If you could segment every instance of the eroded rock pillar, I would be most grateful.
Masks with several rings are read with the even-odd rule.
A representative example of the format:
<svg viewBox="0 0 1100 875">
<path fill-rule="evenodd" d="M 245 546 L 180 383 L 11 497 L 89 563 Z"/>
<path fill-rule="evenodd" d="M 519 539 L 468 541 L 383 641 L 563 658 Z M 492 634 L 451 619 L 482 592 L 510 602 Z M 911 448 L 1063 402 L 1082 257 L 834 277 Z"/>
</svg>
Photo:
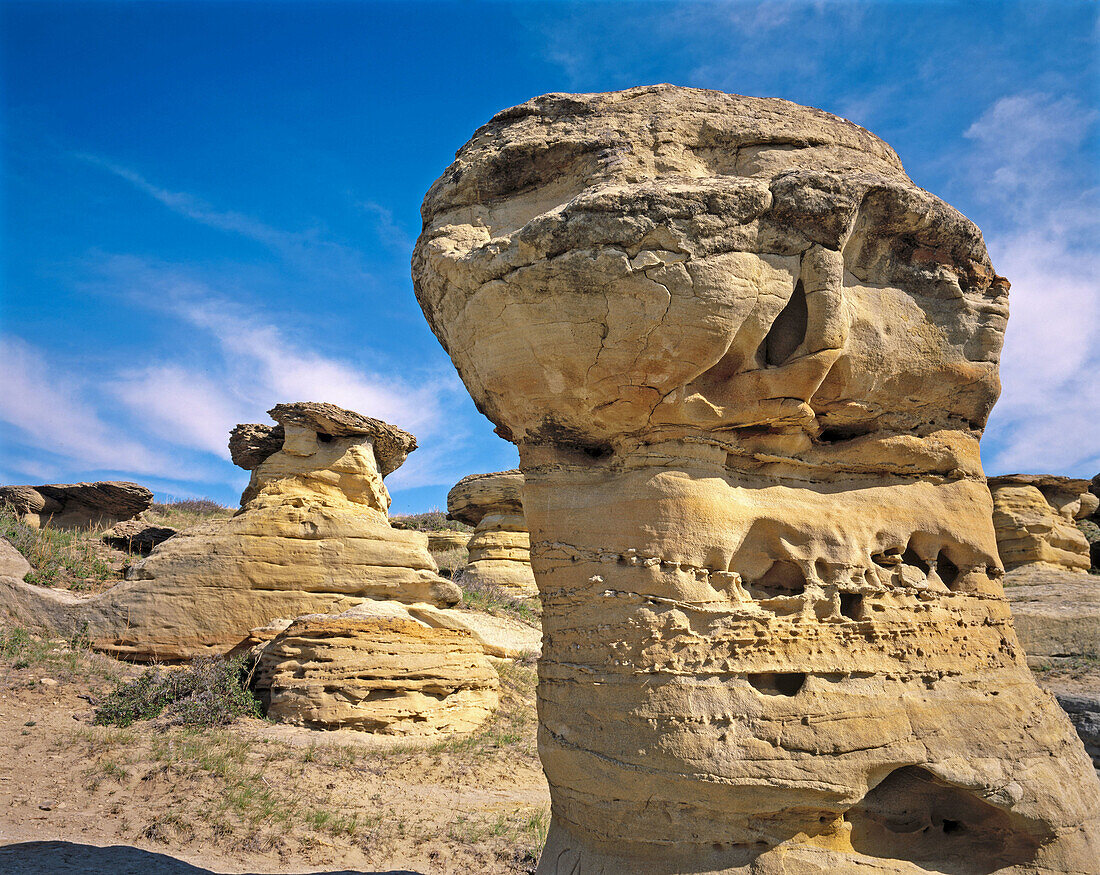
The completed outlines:
<svg viewBox="0 0 1100 875">
<path fill-rule="evenodd" d="M 548 95 L 500 113 L 477 132 L 426 196 L 413 270 L 418 299 L 479 407 L 519 449 L 532 563 L 545 612 L 539 691 L 540 751 L 552 794 L 552 822 L 540 873 L 822 872 L 1086 872 L 1099 857 L 1100 787 L 1067 718 L 1029 675 L 1002 592 L 990 502 L 977 443 L 995 396 L 1009 285 L 992 270 L 980 233 L 967 219 L 911 182 L 888 145 L 844 119 L 782 101 L 657 86 L 597 95 Z"/>
</svg>

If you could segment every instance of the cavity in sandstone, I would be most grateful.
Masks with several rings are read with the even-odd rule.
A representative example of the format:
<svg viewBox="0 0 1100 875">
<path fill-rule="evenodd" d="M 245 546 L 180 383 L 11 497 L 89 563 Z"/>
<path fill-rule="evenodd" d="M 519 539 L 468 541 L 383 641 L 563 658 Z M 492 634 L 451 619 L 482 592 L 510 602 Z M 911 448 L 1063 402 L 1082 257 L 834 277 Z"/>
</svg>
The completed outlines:
<svg viewBox="0 0 1100 875">
<path fill-rule="evenodd" d="M 427 194 L 412 268 L 418 300 L 477 404 L 520 451 L 525 515 L 545 621 L 539 692 L 540 752 L 552 794 L 552 821 L 539 872 L 1086 872 L 1100 859 L 1100 787 L 1068 719 L 1028 674 L 1001 587 L 991 501 L 979 460 L 978 439 L 998 392 L 997 366 L 1007 314 L 1008 283 L 994 272 L 976 226 L 909 180 L 891 148 L 856 124 L 783 101 L 656 85 L 611 94 L 547 95 L 500 113 L 478 131 Z"/>
<path fill-rule="evenodd" d="M 135 659 L 178 660 L 229 651 L 246 643 L 250 631 L 278 617 L 295 617 L 309 613 L 338 613 L 371 598 L 438 606 L 454 605 L 461 597 L 459 587 L 438 575 L 423 533 L 391 529 L 386 512 L 391 501 L 382 477 L 397 468 L 417 445 L 412 435 L 386 423 L 327 404 L 304 402 L 278 405 L 270 411 L 278 426 L 238 426 L 230 443 L 233 458 L 252 467 L 252 476 L 236 517 L 206 522 L 173 536 L 131 567 L 126 581 L 90 600 L 9 580 L 0 591 L 0 610 L 25 622 L 62 631 L 84 629 L 95 648 Z"/>
<path fill-rule="evenodd" d="M 530 540 L 523 514 L 522 495 L 523 476 L 518 470 L 466 476 L 449 491 L 447 503 L 449 517 L 476 527 L 468 543 L 469 559 L 461 574 L 465 585 L 489 584 L 517 598 L 537 597 L 538 592 L 530 562 Z"/>
</svg>

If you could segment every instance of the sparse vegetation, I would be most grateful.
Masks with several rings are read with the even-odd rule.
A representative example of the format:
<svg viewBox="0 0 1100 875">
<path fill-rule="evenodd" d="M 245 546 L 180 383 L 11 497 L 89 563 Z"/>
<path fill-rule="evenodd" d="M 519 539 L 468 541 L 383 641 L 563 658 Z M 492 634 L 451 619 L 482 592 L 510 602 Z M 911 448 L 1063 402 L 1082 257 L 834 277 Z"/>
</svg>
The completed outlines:
<svg viewBox="0 0 1100 875">
<path fill-rule="evenodd" d="M 396 528 L 426 532 L 450 530 L 468 532 L 473 532 L 473 527 L 459 521 L 449 519 L 446 513 L 436 507 L 426 512 L 417 514 L 402 514 L 391 517 L 391 524 Z"/>
<path fill-rule="evenodd" d="M 474 610 L 492 613 L 503 613 L 533 624 L 538 624 L 541 607 L 537 599 L 516 599 L 500 588 L 484 582 L 470 580 L 459 574 L 453 578 L 463 591 L 463 606 Z"/>
<path fill-rule="evenodd" d="M 459 547 L 443 551 L 433 551 L 431 554 L 436 563 L 441 575 L 454 579 L 461 570 L 467 563 L 469 558 L 468 549 Z"/>
<path fill-rule="evenodd" d="M 235 508 L 224 506 L 209 498 L 172 500 L 165 502 L 154 502 L 140 517 L 151 525 L 183 529 L 211 519 L 228 518 L 236 512 Z"/>
<path fill-rule="evenodd" d="M 245 685 L 246 666 L 242 657 L 198 659 L 189 666 L 177 669 L 151 668 L 135 679 L 121 684 L 107 696 L 96 710 L 96 723 L 126 727 L 135 721 L 156 717 L 165 711 L 170 724 L 211 726 L 227 724 L 242 715 L 260 716 L 259 704 Z"/>
<path fill-rule="evenodd" d="M 92 530 L 72 530 L 53 528 L 34 528 L 23 523 L 14 511 L 7 507 L 0 507 L 0 536 L 8 540 L 31 564 L 32 570 L 25 578 L 28 583 L 44 586 L 52 586 L 82 580 L 103 581 L 117 575 L 110 563 L 103 558 L 90 537 Z"/>
</svg>

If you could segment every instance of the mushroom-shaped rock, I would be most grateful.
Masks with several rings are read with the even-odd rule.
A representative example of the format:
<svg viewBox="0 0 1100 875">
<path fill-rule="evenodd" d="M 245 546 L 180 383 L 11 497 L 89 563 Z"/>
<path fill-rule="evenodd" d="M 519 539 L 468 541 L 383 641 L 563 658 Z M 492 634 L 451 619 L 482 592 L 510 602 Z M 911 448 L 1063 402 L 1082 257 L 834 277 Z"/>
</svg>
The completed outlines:
<svg viewBox="0 0 1100 875">
<path fill-rule="evenodd" d="M 787 102 L 662 85 L 605 94 L 550 94 L 500 113 L 477 131 L 425 197 L 412 270 L 417 298 L 479 408 L 519 447 L 524 512 L 543 609 L 539 749 L 552 795 L 552 819 L 539 873 L 954 871 L 962 860 L 988 871 L 1087 872 L 1100 856 L 1100 797 L 1089 759 L 1056 703 L 1037 689 L 1026 667 L 1004 595 L 978 439 L 996 396 L 1009 284 L 992 269 L 980 231 L 965 217 L 909 180 L 893 150 L 867 131 L 833 115 Z"/>
<path fill-rule="evenodd" d="M 1040 563 L 1066 571 L 1087 572 L 1090 567 L 1089 541 L 1075 521 L 1087 517 L 1096 510 L 1097 499 L 1089 490 L 1089 480 L 1047 475 L 1028 475 L 1015 474 L 992 477 L 988 481 L 993 500 L 993 520 L 1000 558 L 1007 571 L 1032 563 Z"/>
<path fill-rule="evenodd" d="M 353 612 L 339 616 L 301 616 L 263 648 L 258 663 L 255 686 L 268 701 L 268 718 L 323 729 L 353 728 L 374 733 L 419 736 L 474 730 L 488 718 L 499 702 L 499 679 L 477 639 L 468 631 L 432 627 L 416 620 L 369 613 L 358 616 Z"/>
<path fill-rule="evenodd" d="M 476 527 L 467 545 L 469 560 L 461 572 L 464 585 L 488 584 L 518 598 L 537 597 L 538 593 L 530 563 L 530 540 L 523 514 L 522 497 L 523 474 L 516 470 L 468 476 L 459 481 L 448 493 L 448 516 Z"/>
<path fill-rule="evenodd" d="M 61 630 L 85 627 L 93 647 L 133 659 L 181 660 L 245 646 L 251 630 L 279 617 L 295 617 L 310 613 L 338 613 L 371 598 L 443 606 L 458 603 L 462 593 L 454 583 L 439 576 L 424 533 L 391 529 L 386 512 L 390 502 L 378 458 L 395 467 L 416 442 L 402 430 L 327 404 L 281 404 L 274 410 L 283 417 L 284 443 L 255 467 L 243 507 L 233 519 L 208 521 L 175 535 L 130 567 L 127 580 L 96 597 L 71 603 L 25 584 L 18 592 L 0 592 L 0 606 L 25 621 Z"/>
<path fill-rule="evenodd" d="M 153 492 L 138 484 L 127 481 L 98 481 L 87 483 L 0 487 L 0 503 L 9 505 L 26 524 L 36 527 L 43 525 L 60 528 L 82 528 L 92 526 L 109 526 L 135 517 L 152 504 Z"/>
</svg>

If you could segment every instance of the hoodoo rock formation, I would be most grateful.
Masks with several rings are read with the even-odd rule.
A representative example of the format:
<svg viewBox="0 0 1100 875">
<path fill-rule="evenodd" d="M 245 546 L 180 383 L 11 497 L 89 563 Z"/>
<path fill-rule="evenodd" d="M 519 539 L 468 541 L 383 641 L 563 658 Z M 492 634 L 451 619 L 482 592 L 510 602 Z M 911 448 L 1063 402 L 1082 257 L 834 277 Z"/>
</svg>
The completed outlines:
<svg viewBox="0 0 1100 875">
<path fill-rule="evenodd" d="M 24 523 L 36 528 L 45 525 L 58 528 L 82 528 L 92 526 L 108 526 L 131 519 L 149 507 L 153 498 L 152 492 L 139 484 L 127 481 L 99 481 L 87 483 L 0 487 L 0 505 L 6 504 L 16 512 Z"/>
<path fill-rule="evenodd" d="M 455 584 L 439 576 L 423 533 L 392 529 L 386 516 L 390 498 L 382 477 L 397 468 L 416 445 L 414 436 L 392 426 L 325 403 L 278 404 L 270 413 L 279 426 L 243 425 L 234 430 L 230 449 L 235 460 L 252 468 L 252 477 L 236 517 L 206 522 L 175 535 L 130 568 L 128 580 L 89 600 L 8 580 L 0 594 L 0 610 L 31 624 L 84 631 L 95 648 L 133 659 L 179 660 L 228 651 L 245 643 L 251 630 L 277 618 L 316 613 L 338 613 L 371 598 L 440 607 L 458 603 L 462 593 Z"/>
<path fill-rule="evenodd" d="M 1029 563 L 1040 563 L 1063 570 L 1085 572 L 1090 568 L 1089 543 L 1076 521 L 1086 519 L 1096 511 L 1100 501 L 1089 490 L 1091 481 L 1051 475 L 1025 475 L 1015 474 L 989 478 L 989 486 L 993 499 L 993 519 L 999 554 L 1007 572 Z"/>
<path fill-rule="evenodd" d="M 523 475 L 517 470 L 485 474 L 471 475 L 460 480 L 449 492 L 447 503 L 449 517 L 476 527 L 468 543 L 469 561 L 462 571 L 464 582 L 490 584 L 518 598 L 537 597 L 538 592 L 530 562 L 530 541 L 523 513 L 522 498 Z"/>
<path fill-rule="evenodd" d="M 1001 586 L 991 503 L 977 443 L 998 391 L 997 365 L 1007 316 L 1007 284 L 992 268 L 979 230 L 958 212 L 911 182 L 891 148 L 862 128 L 824 112 L 776 100 L 657 85 L 609 94 L 547 95 L 500 113 L 478 130 L 427 195 L 412 269 L 418 300 L 480 409 L 519 447 L 531 558 L 545 613 L 539 691 L 540 753 L 552 792 L 552 821 L 539 873 L 1091 872 L 1100 856 L 1100 786 L 1068 719 L 1028 673 Z"/>
</svg>

